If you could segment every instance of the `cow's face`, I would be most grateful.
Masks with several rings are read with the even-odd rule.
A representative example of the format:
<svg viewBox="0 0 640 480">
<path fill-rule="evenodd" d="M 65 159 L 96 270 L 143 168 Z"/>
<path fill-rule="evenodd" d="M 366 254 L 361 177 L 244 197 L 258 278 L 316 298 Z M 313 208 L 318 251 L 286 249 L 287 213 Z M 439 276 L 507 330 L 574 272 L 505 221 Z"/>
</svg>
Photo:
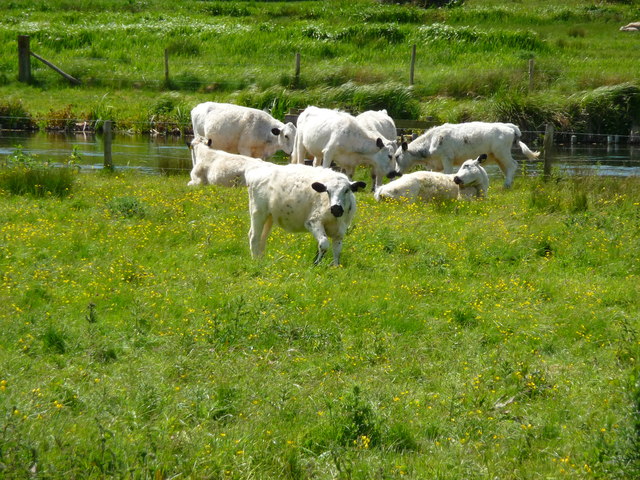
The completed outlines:
<svg viewBox="0 0 640 480">
<path fill-rule="evenodd" d="M 487 154 L 483 154 L 474 160 L 466 160 L 460 167 L 454 178 L 454 182 L 461 188 L 475 186 L 480 188 L 485 191 L 488 186 L 488 176 L 481 164 L 487 157 Z"/>
<path fill-rule="evenodd" d="M 398 172 L 404 173 L 412 166 L 415 161 L 412 154 L 409 150 L 407 142 L 403 140 L 401 144 L 397 149 L 395 153 L 395 158 Z"/>
<path fill-rule="evenodd" d="M 384 140 L 381 138 L 377 138 L 376 145 L 379 149 L 375 156 L 376 172 L 379 175 L 393 178 L 400 175 L 397 171 L 396 158 L 396 154 L 397 142 L 390 140 Z"/>
<path fill-rule="evenodd" d="M 278 137 L 278 143 L 280 147 L 288 156 L 292 153 L 297 129 L 293 124 L 294 123 L 289 122 L 282 128 L 273 128 L 271 132 Z"/>
<path fill-rule="evenodd" d="M 319 182 L 314 182 L 311 186 L 317 193 L 328 193 L 331 214 L 335 217 L 341 217 L 345 212 L 350 213 L 355 206 L 355 199 L 353 192 L 366 188 L 366 183 L 362 182 L 349 182 L 345 177 L 344 179 L 338 178 L 323 183 Z"/>
</svg>

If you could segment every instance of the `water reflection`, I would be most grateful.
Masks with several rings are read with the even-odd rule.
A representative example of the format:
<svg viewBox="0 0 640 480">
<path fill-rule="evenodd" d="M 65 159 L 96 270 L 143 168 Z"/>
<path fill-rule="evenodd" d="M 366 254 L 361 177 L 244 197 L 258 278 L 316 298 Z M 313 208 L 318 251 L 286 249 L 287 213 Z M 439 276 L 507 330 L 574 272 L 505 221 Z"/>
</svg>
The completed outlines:
<svg viewBox="0 0 640 480">
<path fill-rule="evenodd" d="M 179 173 L 188 172 L 191 167 L 191 157 L 184 137 L 172 136 L 158 136 L 124 135 L 118 134 L 113 137 L 112 152 L 113 164 L 116 169 L 137 169 L 151 173 Z M 35 155 L 39 158 L 61 163 L 67 160 L 75 148 L 81 158 L 81 169 L 86 170 L 103 169 L 103 139 L 100 135 L 79 133 L 69 134 L 43 132 L 33 133 L 0 131 L 0 160 L 2 160 L 20 145 L 25 153 Z M 562 175 L 587 175 L 632 176 L 640 175 L 640 147 L 623 144 L 596 145 L 592 144 L 571 144 L 555 146 L 553 168 Z M 534 175 L 542 174 L 542 161 L 526 163 L 515 149 L 514 156 L 522 163 L 521 174 Z M 502 177 L 496 165 L 489 164 L 487 169 L 491 177 Z M 279 163 L 286 162 L 286 158 L 279 156 L 274 160 Z"/>
</svg>

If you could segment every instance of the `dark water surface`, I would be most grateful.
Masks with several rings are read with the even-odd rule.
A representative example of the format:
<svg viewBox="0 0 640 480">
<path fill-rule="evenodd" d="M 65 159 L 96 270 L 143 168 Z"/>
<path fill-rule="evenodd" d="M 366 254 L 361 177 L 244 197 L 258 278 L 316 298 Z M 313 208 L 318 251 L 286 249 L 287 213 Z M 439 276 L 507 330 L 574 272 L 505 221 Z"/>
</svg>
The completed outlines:
<svg viewBox="0 0 640 480">
<path fill-rule="evenodd" d="M 86 171 L 102 169 L 104 162 L 102 137 L 94 134 L 68 134 L 43 132 L 31 133 L 7 131 L 0 131 L 0 161 L 4 162 L 5 157 L 21 146 L 23 151 L 40 159 L 60 163 L 65 162 L 75 149 L 80 156 L 81 169 Z M 150 173 L 190 171 L 191 159 L 184 137 L 172 136 L 124 135 L 117 134 L 113 137 L 112 150 L 112 158 L 115 169 L 137 169 Z M 576 144 L 556 146 L 554 152 L 554 170 L 564 175 L 640 176 L 640 146 L 621 144 L 612 145 Z M 528 174 L 539 174 L 542 169 L 542 162 L 525 162 L 524 157 L 518 149 L 513 149 L 513 156 L 521 163 L 520 175 L 525 169 Z M 487 169 L 491 177 L 502 177 L 496 165 L 489 164 Z M 277 157 L 275 162 L 286 162 L 285 157 Z"/>
</svg>

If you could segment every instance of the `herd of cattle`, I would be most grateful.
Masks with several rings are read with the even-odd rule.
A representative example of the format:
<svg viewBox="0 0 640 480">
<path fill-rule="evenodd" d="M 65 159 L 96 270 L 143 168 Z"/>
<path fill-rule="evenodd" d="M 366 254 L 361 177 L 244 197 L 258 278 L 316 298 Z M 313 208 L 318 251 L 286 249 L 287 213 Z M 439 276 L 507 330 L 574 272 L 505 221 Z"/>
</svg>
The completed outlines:
<svg viewBox="0 0 640 480">
<path fill-rule="evenodd" d="M 511 155 L 512 146 L 517 146 L 532 161 L 539 156 L 522 142 L 520 129 L 514 124 L 474 122 L 433 127 L 409 143 L 397 137 L 395 123 L 385 110 L 365 112 L 357 116 L 341 111 L 309 106 L 298 117 L 297 124 L 280 122 L 264 111 L 226 103 L 204 102 L 191 110 L 194 138 L 191 144 L 192 165 L 190 185 L 248 186 L 251 223 L 249 235 L 251 253 L 255 258 L 262 255 L 273 223 L 291 232 L 310 231 L 318 242 L 317 264 L 328 250 L 332 238 L 333 264 L 339 264 L 343 238 L 355 214 L 356 204 L 354 192 L 366 188 L 365 182 L 351 180 L 356 168 L 361 165 L 371 167 L 375 200 L 405 198 L 410 200 L 433 201 L 482 197 L 487 194 L 489 179 L 481 163 L 494 160 L 505 175 L 505 187 L 511 187 L 518 165 Z M 291 156 L 291 164 L 279 165 L 268 161 L 279 150 Z M 409 173 L 416 164 L 422 164 L 434 171 L 421 170 Z M 384 176 L 393 180 L 383 185 Z M 460 165 L 459 170 L 453 174 L 454 165 Z M 335 165 L 341 172 L 331 169 Z"/>
</svg>

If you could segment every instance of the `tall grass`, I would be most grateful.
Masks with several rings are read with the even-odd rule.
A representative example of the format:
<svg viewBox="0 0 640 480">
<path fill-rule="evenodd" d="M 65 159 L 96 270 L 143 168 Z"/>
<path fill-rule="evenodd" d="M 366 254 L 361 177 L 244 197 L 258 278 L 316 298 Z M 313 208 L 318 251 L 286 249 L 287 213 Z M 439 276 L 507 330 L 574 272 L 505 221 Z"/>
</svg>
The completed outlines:
<svg viewBox="0 0 640 480">
<path fill-rule="evenodd" d="M 8 156 L 0 169 L 0 187 L 13 195 L 32 195 L 38 197 L 48 196 L 59 197 L 66 197 L 70 195 L 78 173 L 71 158 L 68 164 L 59 166 L 52 165 L 33 156 L 23 152 L 19 145 L 13 153 Z"/>
</svg>

